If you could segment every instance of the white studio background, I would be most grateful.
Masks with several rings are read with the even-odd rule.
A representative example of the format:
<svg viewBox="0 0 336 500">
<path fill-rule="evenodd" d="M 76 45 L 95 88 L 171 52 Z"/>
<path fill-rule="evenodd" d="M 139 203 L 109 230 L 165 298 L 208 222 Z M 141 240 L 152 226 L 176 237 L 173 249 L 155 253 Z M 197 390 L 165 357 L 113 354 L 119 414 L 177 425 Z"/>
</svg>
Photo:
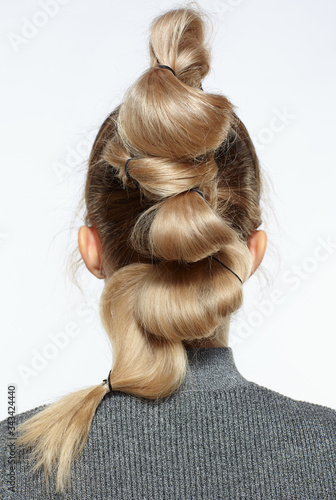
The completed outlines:
<svg viewBox="0 0 336 500">
<path fill-rule="evenodd" d="M 83 269 L 83 296 L 65 274 L 66 257 L 77 241 L 77 231 L 70 231 L 71 221 L 83 188 L 84 176 L 79 169 L 85 162 L 95 133 L 107 114 L 119 104 L 126 90 L 149 65 L 148 46 L 149 26 L 153 17 L 169 9 L 186 5 L 168 0 L 117 1 L 109 0 L 19 0 L 2 4 L 0 51 L 4 62 L 1 83 L 1 188 L 0 240 L 1 272 L 1 420 L 7 417 L 7 385 L 16 384 L 16 413 L 56 400 L 68 392 L 99 383 L 107 376 L 113 359 L 96 309 L 103 284 Z M 258 272 L 244 286 L 245 304 L 232 323 L 230 341 L 238 369 L 247 379 L 296 399 L 336 408 L 335 381 L 335 297 L 336 263 L 335 191 L 336 179 L 334 145 L 336 128 L 335 3 L 331 0 L 200 0 L 199 5 L 209 12 L 214 21 L 212 40 L 212 69 L 202 84 L 205 91 L 222 92 L 230 98 L 255 141 L 261 164 L 273 184 L 269 197 L 274 214 L 268 209 L 265 219 L 270 245 L 263 267 L 273 278 L 268 286 Z"/>
</svg>

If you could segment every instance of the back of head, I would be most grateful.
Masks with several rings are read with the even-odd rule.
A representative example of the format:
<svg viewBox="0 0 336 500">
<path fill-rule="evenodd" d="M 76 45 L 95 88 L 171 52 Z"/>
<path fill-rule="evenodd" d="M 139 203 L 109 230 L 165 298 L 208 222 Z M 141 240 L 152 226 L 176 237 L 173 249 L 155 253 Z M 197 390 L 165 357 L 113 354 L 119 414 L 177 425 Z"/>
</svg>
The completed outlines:
<svg viewBox="0 0 336 500">
<path fill-rule="evenodd" d="M 232 104 L 224 95 L 208 93 L 202 89 L 202 80 L 210 70 L 210 51 L 205 39 L 205 14 L 192 8 L 170 10 L 152 21 L 149 46 L 150 66 L 127 91 L 121 104 L 105 120 L 98 133 L 90 156 L 84 196 L 86 209 L 85 224 L 96 229 L 101 245 L 102 266 L 107 276 L 100 304 L 101 318 L 113 348 L 113 365 L 110 376 L 110 382 L 114 390 L 149 399 L 166 397 L 179 389 L 185 378 L 188 360 L 185 346 L 221 340 L 221 325 L 241 306 L 243 298 L 242 282 L 247 281 L 251 271 L 251 255 L 247 245 L 249 237 L 261 224 L 260 198 L 261 190 L 260 167 L 249 134 L 235 112 Z M 49 406 L 22 426 L 21 445 L 32 445 L 37 461 L 37 467 L 44 465 L 46 472 L 57 466 L 57 486 L 61 492 L 69 477 L 71 461 L 83 449 L 94 413 L 108 390 L 108 385 L 97 385 L 72 394 Z"/>
</svg>

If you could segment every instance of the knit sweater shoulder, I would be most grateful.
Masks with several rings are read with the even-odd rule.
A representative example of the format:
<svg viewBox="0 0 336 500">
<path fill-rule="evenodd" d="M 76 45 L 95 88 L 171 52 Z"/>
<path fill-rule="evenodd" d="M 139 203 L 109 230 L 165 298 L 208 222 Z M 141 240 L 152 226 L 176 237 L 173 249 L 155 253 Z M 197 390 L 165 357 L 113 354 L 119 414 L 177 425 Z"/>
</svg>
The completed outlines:
<svg viewBox="0 0 336 500">
<path fill-rule="evenodd" d="M 73 465 L 71 490 L 65 495 L 56 494 L 53 481 L 46 488 L 41 471 L 32 476 L 28 473 L 29 452 L 18 448 L 15 457 L 15 480 L 14 493 L 11 484 L 7 419 L 0 422 L 1 499 L 48 500 L 58 499 L 73 500 L 145 500 L 164 499 L 203 500 L 234 499 L 265 500 L 301 500 L 336 499 L 336 411 L 327 407 L 293 399 L 244 378 L 238 370 L 230 347 L 196 349 L 187 347 L 188 365 L 186 378 L 179 390 L 164 399 L 149 400 L 118 391 L 108 393 L 97 408 L 83 452 Z M 42 410 L 46 404 L 16 415 L 16 425 Z"/>
</svg>

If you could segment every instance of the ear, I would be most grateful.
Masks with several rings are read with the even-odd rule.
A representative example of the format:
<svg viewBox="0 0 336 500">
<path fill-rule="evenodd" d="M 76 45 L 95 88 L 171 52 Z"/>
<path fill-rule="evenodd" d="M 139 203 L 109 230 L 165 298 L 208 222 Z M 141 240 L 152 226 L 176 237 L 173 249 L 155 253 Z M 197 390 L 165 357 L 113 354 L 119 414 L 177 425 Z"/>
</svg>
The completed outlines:
<svg viewBox="0 0 336 500">
<path fill-rule="evenodd" d="M 102 273 L 101 266 L 101 261 L 100 242 L 97 231 L 94 227 L 81 226 L 78 233 L 78 244 L 80 253 L 87 268 L 93 275 L 100 279 L 106 277 L 104 273 Z"/>
<path fill-rule="evenodd" d="M 264 257 L 267 245 L 267 236 L 264 230 L 258 230 L 254 231 L 248 241 L 248 246 L 253 260 L 250 277 L 254 273 L 261 263 Z"/>
</svg>

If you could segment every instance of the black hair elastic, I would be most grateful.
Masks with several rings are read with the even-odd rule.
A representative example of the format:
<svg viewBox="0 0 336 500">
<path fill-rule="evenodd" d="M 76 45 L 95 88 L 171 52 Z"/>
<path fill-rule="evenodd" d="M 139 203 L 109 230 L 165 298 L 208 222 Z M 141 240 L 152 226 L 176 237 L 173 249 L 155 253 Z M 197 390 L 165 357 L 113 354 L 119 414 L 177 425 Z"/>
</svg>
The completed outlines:
<svg viewBox="0 0 336 500">
<path fill-rule="evenodd" d="M 112 370 L 110 370 L 108 376 L 108 378 L 103 380 L 102 385 L 106 385 L 106 383 L 108 383 L 109 391 L 112 392 L 112 387 L 110 381 L 110 375 Z"/>
<path fill-rule="evenodd" d="M 194 188 L 189 189 L 197 193 L 204 198 L 204 194 L 200 191 Z"/>
<path fill-rule="evenodd" d="M 133 159 L 134 158 L 128 158 L 126 162 L 124 167 L 126 175 L 126 176 L 136 184 L 136 188 L 139 188 L 139 183 L 129 174 L 128 169 L 128 165 L 129 161 Z"/>
<path fill-rule="evenodd" d="M 169 66 L 165 65 L 157 65 L 161 68 L 165 68 L 168 69 L 173 72 L 174 76 L 176 76 L 176 74 L 174 70 Z"/>
<path fill-rule="evenodd" d="M 220 260 L 213 256 L 212 255 L 212 259 L 216 260 L 219 263 L 227 269 L 237 277 L 241 283 L 242 285 L 243 283 L 239 276 L 227 266 L 220 261 Z"/>
<path fill-rule="evenodd" d="M 176 74 L 174 70 L 169 66 L 165 65 L 158 65 L 158 67 L 168 69 L 173 72 L 173 73 L 176 77 Z M 203 89 L 201 85 L 200 89 L 203 91 Z"/>
</svg>

